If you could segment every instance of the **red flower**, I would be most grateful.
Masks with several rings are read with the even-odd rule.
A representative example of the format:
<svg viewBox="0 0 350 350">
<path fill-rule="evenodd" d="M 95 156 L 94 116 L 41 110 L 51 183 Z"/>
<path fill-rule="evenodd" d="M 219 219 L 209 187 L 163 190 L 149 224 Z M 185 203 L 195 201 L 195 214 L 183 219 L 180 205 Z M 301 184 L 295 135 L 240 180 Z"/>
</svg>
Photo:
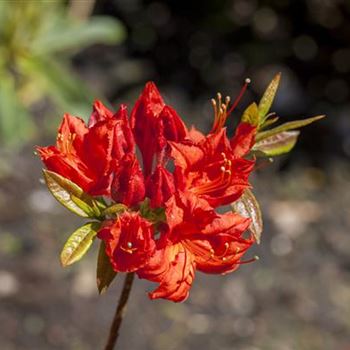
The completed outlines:
<svg viewBox="0 0 350 350">
<path fill-rule="evenodd" d="M 226 136 L 226 131 L 223 127 L 218 132 L 209 134 L 207 137 L 201 138 L 196 133 L 196 137 L 200 141 L 196 143 L 192 142 L 184 142 L 180 143 L 170 142 L 171 152 L 171 156 L 174 160 L 176 168 L 175 173 L 175 181 L 178 188 L 183 191 L 188 190 L 197 195 L 207 200 L 211 206 L 215 207 L 228 204 L 238 199 L 246 188 L 250 186 L 248 182 L 248 178 L 254 166 L 254 162 L 240 158 L 243 154 L 243 149 L 238 147 L 250 136 L 242 135 L 238 132 L 233 140 L 240 139 L 241 143 L 233 142 L 234 148 L 232 148 L 229 141 Z M 244 150 L 248 150 L 246 146 Z"/>
<path fill-rule="evenodd" d="M 215 209 L 239 199 L 245 189 L 250 186 L 248 179 L 255 162 L 243 158 L 249 153 L 255 141 L 256 127 L 244 122 L 240 123 L 233 138 L 228 140 L 224 126 L 228 116 L 237 104 L 242 93 L 229 109 L 229 97 L 224 102 L 218 93 L 218 102 L 214 101 L 214 125 L 208 136 L 193 128 L 188 130 L 176 111 L 165 104 L 154 83 L 148 82 L 133 109 L 129 123 L 126 106 L 122 105 L 116 115 L 97 100 L 87 126 L 81 119 L 66 114 L 60 127 L 56 146 L 38 147 L 38 151 L 47 168 L 71 180 L 91 195 L 102 195 L 111 197 L 112 201 L 105 201 L 113 206 L 114 202 L 123 203 L 126 211 L 114 218 L 104 221 L 97 236 L 105 242 L 107 254 L 115 271 L 126 272 L 136 272 L 140 277 L 158 283 L 158 287 L 150 294 L 150 299 L 163 298 L 179 302 L 187 298 L 197 270 L 207 273 L 222 274 L 232 272 L 245 262 L 241 258 L 254 241 L 252 237 L 242 237 L 250 224 L 250 220 L 233 213 L 218 214 Z M 136 143 L 139 148 L 143 163 L 142 169 L 136 153 Z M 105 211 L 103 215 L 113 215 L 112 211 Z"/>
<path fill-rule="evenodd" d="M 182 141 L 188 133 L 186 127 L 181 119 L 173 109 L 165 104 L 157 88 L 154 83 L 148 82 L 136 103 L 131 113 L 131 124 L 136 142 L 141 152 L 143 160 L 144 173 L 146 177 L 152 172 L 152 168 L 155 155 L 160 153 L 166 145 L 166 141 Z"/>
<path fill-rule="evenodd" d="M 65 114 L 59 130 L 56 146 L 42 147 L 37 147 L 38 153 L 48 169 L 57 173 L 69 179 L 78 185 L 85 191 L 93 195 L 110 195 L 111 174 L 117 161 L 121 159 L 126 153 L 134 152 L 135 147 L 131 131 L 128 123 L 126 107 L 122 106 L 114 116 L 100 101 L 96 101 L 93 109 L 88 128 L 80 118 Z"/>
<path fill-rule="evenodd" d="M 207 273 L 227 273 L 237 269 L 241 263 L 240 259 L 245 252 L 253 243 L 253 239 L 244 239 L 242 235 L 249 225 L 250 220 L 231 213 L 219 215 L 210 207 L 206 201 L 190 193 L 177 192 L 166 204 L 166 213 L 168 228 L 157 243 L 159 248 L 144 268 L 138 271 L 139 276 L 159 283 L 159 287 L 149 295 L 151 299 L 163 298 L 175 301 L 182 301 L 186 299 L 197 269 Z"/>
<path fill-rule="evenodd" d="M 136 271 L 144 266 L 148 261 L 150 257 L 154 254 L 155 248 L 155 243 L 153 239 L 153 229 L 152 224 L 140 216 L 139 213 L 133 213 L 125 212 L 114 221 L 111 220 L 106 222 L 104 226 L 98 233 L 98 237 L 106 242 L 106 253 L 109 257 L 114 270 L 118 272 L 131 272 Z"/>
</svg>

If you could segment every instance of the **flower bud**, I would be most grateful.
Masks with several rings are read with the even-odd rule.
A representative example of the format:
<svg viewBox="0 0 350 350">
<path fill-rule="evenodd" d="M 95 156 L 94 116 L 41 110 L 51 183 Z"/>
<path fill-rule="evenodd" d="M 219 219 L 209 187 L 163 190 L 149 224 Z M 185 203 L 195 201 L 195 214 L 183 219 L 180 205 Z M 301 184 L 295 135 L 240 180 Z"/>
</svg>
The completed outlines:
<svg viewBox="0 0 350 350">
<path fill-rule="evenodd" d="M 117 165 L 114 173 L 113 178 L 111 189 L 112 197 L 116 202 L 120 202 L 128 206 L 133 206 L 143 200 L 145 195 L 145 188 L 144 179 L 140 165 L 135 155 L 131 153 L 127 153 Z"/>
<path fill-rule="evenodd" d="M 97 123 L 101 121 L 112 118 L 113 114 L 106 106 L 104 106 L 102 102 L 98 100 L 95 100 L 93 106 L 93 111 L 89 119 L 88 126 L 89 128 L 93 126 Z"/>
<path fill-rule="evenodd" d="M 172 174 L 162 166 L 157 166 L 154 172 L 150 177 L 147 182 L 147 195 L 151 201 L 151 207 L 155 208 L 164 206 L 164 204 L 170 197 L 175 191 L 174 179 Z"/>
<path fill-rule="evenodd" d="M 127 114 L 127 108 L 125 105 L 121 105 L 118 111 L 114 116 L 116 123 L 114 130 L 112 155 L 115 159 L 120 160 L 125 154 L 130 153 L 135 153 L 135 142 L 129 122 Z"/>
</svg>

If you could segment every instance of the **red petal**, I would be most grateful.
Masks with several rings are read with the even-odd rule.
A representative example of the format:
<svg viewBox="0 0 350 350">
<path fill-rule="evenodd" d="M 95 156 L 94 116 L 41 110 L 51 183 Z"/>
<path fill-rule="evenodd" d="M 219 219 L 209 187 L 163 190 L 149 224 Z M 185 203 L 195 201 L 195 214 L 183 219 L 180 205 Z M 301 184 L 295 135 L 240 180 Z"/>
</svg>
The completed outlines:
<svg viewBox="0 0 350 350">
<path fill-rule="evenodd" d="M 127 153 L 131 153 L 135 152 L 135 142 L 129 122 L 127 112 L 127 108 L 125 105 L 121 105 L 118 111 L 113 117 L 118 121 L 115 126 L 114 130 L 113 151 L 113 157 L 119 160 Z"/>
<path fill-rule="evenodd" d="M 58 130 L 57 144 L 57 148 L 62 152 L 68 154 L 68 153 L 76 155 L 79 151 L 83 142 L 84 137 L 88 131 L 88 129 L 82 119 L 72 116 L 66 113 L 64 116 L 60 126 Z"/>
<path fill-rule="evenodd" d="M 149 294 L 150 298 L 153 299 L 162 298 L 178 302 L 184 301 L 188 296 L 195 274 L 195 264 L 194 259 L 190 252 L 185 249 L 183 245 L 180 243 L 165 248 L 163 259 L 165 260 L 164 264 L 167 268 L 162 273 L 155 276 L 150 280 L 160 283 L 158 288 Z M 147 270 L 148 266 L 146 265 L 141 273 L 139 273 L 140 277 L 143 278 L 147 275 Z M 150 277 L 149 273 L 147 277 Z"/>
<path fill-rule="evenodd" d="M 85 192 L 89 192 L 93 179 L 89 170 L 85 166 L 78 158 L 74 157 L 69 158 L 56 149 L 53 145 L 49 147 L 36 147 L 38 153 L 48 170 L 55 172 L 64 177 L 70 180 L 82 188 Z"/>
<path fill-rule="evenodd" d="M 193 126 L 192 126 L 190 130 L 189 129 L 188 137 L 190 140 L 197 144 L 203 141 L 205 138 L 204 134 L 202 133 Z"/>
<path fill-rule="evenodd" d="M 241 122 L 238 126 L 235 133 L 234 137 L 230 141 L 233 153 L 235 157 L 242 157 L 248 153 L 254 145 L 257 128 L 249 123 Z"/>
<path fill-rule="evenodd" d="M 160 207 L 164 206 L 165 203 L 175 191 L 174 179 L 172 174 L 162 166 L 157 166 L 152 176 L 148 179 L 146 189 L 147 187 L 147 195 L 151 200 L 151 205 L 153 208 Z"/>
<path fill-rule="evenodd" d="M 97 100 L 96 99 L 93 105 L 93 111 L 89 119 L 88 126 L 89 128 L 93 126 L 97 123 L 101 121 L 112 118 L 113 114 L 101 101 Z"/>
<path fill-rule="evenodd" d="M 143 174 L 140 166 L 135 154 L 129 153 L 131 154 L 126 154 L 119 164 L 115 172 L 113 177 L 112 188 L 112 197 L 115 201 L 120 202 L 128 206 L 132 206 L 137 204 L 144 199 L 145 193 L 145 187 Z"/>
<path fill-rule="evenodd" d="M 170 148 L 171 146 L 170 154 L 174 161 L 175 165 L 180 167 L 184 169 L 193 165 L 200 161 L 204 157 L 204 153 L 202 149 L 196 145 L 190 144 L 181 143 L 169 142 Z"/>
<path fill-rule="evenodd" d="M 184 123 L 175 110 L 169 106 L 165 106 L 159 116 L 159 118 L 163 123 L 163 134 L 164 138 L 168 141 L 174 141 L 179 142 L 185 139 L 188 133 L 187 129 Z"/>
</svg>

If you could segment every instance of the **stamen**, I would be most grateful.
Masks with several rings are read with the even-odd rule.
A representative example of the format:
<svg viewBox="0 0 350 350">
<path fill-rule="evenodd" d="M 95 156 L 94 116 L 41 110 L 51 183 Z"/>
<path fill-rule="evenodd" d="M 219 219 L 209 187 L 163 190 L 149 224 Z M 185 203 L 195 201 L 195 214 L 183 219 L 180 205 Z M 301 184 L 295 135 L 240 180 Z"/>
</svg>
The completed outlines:
<svg viewBox="0 0 350 350">
<path fill-rule="evenodd" d="M 227 259 L 227 257 L 226 256 L 229 249 L 229 245 L 230 246 L 228 242 L 225 242 L 224 247 L 225 248 L 224 252 L 220 255 L 215 256 L 218 258 L 222 258 L 223 261 L 226 261 Z"/>
<path fill-rule="evenodd" d="M 127 248 L 126 248 L 122 246 L 120 246 L 120 249 L 129 254 L 133 254 L 137 249 L 138 248 L 133 248 L 132 249 L 133 245 L 131 242 L 127 242 Z"/>
<path fill-rule="evenodd" d="M 214 124 L 218 123 L 217 122 L 218 117 L 217 110 L 217 106 L 216 101 L 215 99 L 211 99 L 211 103 L 213 107 L 214 111 Z"/>
<path fill-rule="evenodd" d="M 205 166 L 207 170 L 212 167 L 220 168 L 220 174 L 214 179 L 198 185 L 192 189 L 193 193 L 202 194 L 206 193 L 207 194 L 216 191 L 224 189 L 231 183 L 232 173 L 231 168 L 232 164 L 231 160 L 226 158 L 226 154 L 222 151 L 221 155 L 223 159 L 222 161 L 216 161 Z"/>
<path fill-rule="evenodd" d="M 230 97 L 228 96 L 225 97 L 225 103 L 222 103 L 222 97 L 221 93 L 217 92 L 217 100 L 216 102 L 214 98 L 211 101 L 214 111 L 214 121 L 213 126 L 211 132 L 216 132 L 221 129 L 224 125 L 227 119 L 227 118 L 230 114 L 236 107 L 240 101 L 250 82 L 251 82 L 250 78 L 246 78 L 243 86 L 240 92 L 230 109 L 228 109 L 228 106 L 230 102 Z"/>
<path fill-rule="evenodd" d="M 227 114 L 227 116 L 233 112 L 233 111 L 237 106 L 244 94 L 247 89 L 248 85 L 251 83 L 251 79 L 250 78 L 246 78 L 245 81 L 245 83 L 242 88 L 239 94 L 229 110 Z"/>
<path fill-rule="evenodd" d="M 242 261 L 237 262 L 236 264 L 240 264 L 240 265 L 249 263 L 254 262 L 259 260 L 259 257 L 258 256 L 254 256 L 253 258 L 248 260 Z"/>
</svg>

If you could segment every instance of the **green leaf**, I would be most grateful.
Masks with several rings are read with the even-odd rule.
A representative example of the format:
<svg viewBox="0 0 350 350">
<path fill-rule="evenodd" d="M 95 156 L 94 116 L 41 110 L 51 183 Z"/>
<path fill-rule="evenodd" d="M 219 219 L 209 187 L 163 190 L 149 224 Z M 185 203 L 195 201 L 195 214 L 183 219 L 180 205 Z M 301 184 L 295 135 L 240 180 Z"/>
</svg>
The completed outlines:
<svg viewBox="0 0 350 350">
<path fill-rule="evenodd" d="M 253 193 L 248 188 L 240 198 L 240 199 L 233 203 L 231 205 L 233 212 L 237 213 L 244 217 L 251 219 L 251 224 L 249 228 L 251 232 L 257 243 L 260 243 L 261 234 L 263 229 L 263 225 L 262 216 L 261 212 L 260 207 Z"/>
<path fill-rule="evenodd" d="M 80 79 L 67 68 L 69 67 L 54 59 L 47 57 L 25 57 L 18 61 L 22 70 L 22 71 L 29 76 L 31 80 L 35 81 L 39 89 L 43 90 L 61 109 L 69 110 L 72 115 L 89 115 L 93 98 L 92 94 Z"/>
<path fill-rule="evenodd" d="M 79 260 L 83 257 L 90 247 L 102 223 L 96 222 L 91 222 L 82 226 L 71 235 L 65 244 L 61 253 L 60 257 L 61 263 L 63 267 L 70 265 Z"/>
<path fill-rule="evenodd" d="M 121 203 L 116 203 L 104 209 L 103 213 L 105 216 L 109 216 L 113 217 L 122 213 L 126 210 L 127 210 L 127 206 Z"/>
<path fill-rule="evenodd" d="M 245 122 L 250 124 L 254 126 L 258 126 L 259 124 L 259 114 L 258 107 L 255 103 L 250 104 L 248 107 L 244 112 L 242 118 L 241 117 L 242 122 Z"/>
<path fill-rule="evenodd" d="M 325 115 L 321 115 L 313 117 L 302 120 L 298 120 L 290 122 L 285 123 L 274 128 L 269 130 L 263 131 L 258 133 L 256 137 L 256 142 L 258 142 L 271 136 L 276 135 L 284 131 L 293 130 L 310 124 L 325 117 Z"/>
<path fill-rule="evenodd" d="M 99 249 L 97 264 L 96 277 L 97 285 L 99 293 L 100 294 L 104 293 L 108 288 L 118 273 L 113 270 L 113 269 L 108 256 L 107 255 L 105 251 L 105 244 L 102 240 Z"/>
<path fill-rule="evenodd" d="M 85 217 L 98 217 L 99 213 L 94 209 L 95 207 L 93 203 L 94 199 L 83 191 L 80 187 L 71 181 L 56 173 L 45 169 L 43 169 L 44 178 L 47 185 L 49 189 L 52 194 L 61 204 L 74 213 L 80 216 Z"/>
<path fill-rule="evenodd" d="M 150 200 L 151 199 L 147 198 L 141 203 L 140 208 L 140 212 L 141 216 L 145 218 L 149 221 L 155 224 L 158 224 L 162 222 L 166 222 L 166 220 L 165 209 L 161 207 L 157 208 L 152 208 L 150 205 Z"/>
<path fill-rule="evenodd" d="M 30 115 L 22 104 L 16 91 L 15 82 L 11 75 L 4 71 L 0 71 L 0 141 L 8 146 L 17 146 L 31 139 L 34 134 L 35 127 Z"/>
<path fill-rule="evenodd" d="M 96 43 L 113 44 L 117 44 L 124 40 L 126 32 L 121 22 L 113 18 L 105 16 L 93 16 L 89 21 L 85 22 L 70 20 L 66 18 L 56 21 L 53 26 L 34 41 L 32 47 L 33 53 L 41 55 L 60 51 L 71 50 L 78 51 L 86 47 Z"/>
<path fill-rule="evenodd" d="M 266 156 L 275 156 L 287 153 L 295 146 L 298 136 L 301 133 L 298 131 L 285 131 L 278 134 L 271 136 L 260 141 L 255 144 L 252 150 L 255 151 L 261 151 Z"/>
<path fill-rule="evenodd" d="M 279 120 L 279 118 L 278 116 L 274 116 L 273 117 L 274 113 L 270 113 L 266 118 L 263 124 L 260 124 L 259 129 L 260 130 L 265 129 L 269 126 L 273 124 Z"/>
<path fill-rule="evenodd" d="M 96 208 L 91 206 L 88 204 L 83 200 L 73 194 L 70 195 L 72 201 L 90 217 L 96 217 L 100 216 L 101 213 L 100 210 L 97 210 L 96 212 Z M 89 200 L 89 202 L 92 206 L 94 201 Z"/>
<path fill-rule="evenodd" d="M 259 103 L 258 109 L 259 109 L 260 124 L 264 123 L 265 117 L 269 111 L 272 104 L 278 88 L 281 76 L 281 73 L 278 73 L 273 79 L 268 86 L 263 95 Z"/>
</svg>

